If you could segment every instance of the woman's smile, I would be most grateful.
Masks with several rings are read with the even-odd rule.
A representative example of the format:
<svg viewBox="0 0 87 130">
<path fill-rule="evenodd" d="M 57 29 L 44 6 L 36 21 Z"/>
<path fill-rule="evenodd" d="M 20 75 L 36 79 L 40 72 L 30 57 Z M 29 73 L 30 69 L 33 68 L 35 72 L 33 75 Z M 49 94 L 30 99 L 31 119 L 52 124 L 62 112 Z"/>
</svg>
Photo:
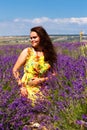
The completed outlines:
<svg viewBox="0 0 87 130">
<path fill-rule="evenodd" d="M 40 39 L 36 32 L 35 33 L 34 31 L 30 33 L 30 40 L 33 47 L 35 47 L 39 46 L 40 40 Z"/>
</svg>

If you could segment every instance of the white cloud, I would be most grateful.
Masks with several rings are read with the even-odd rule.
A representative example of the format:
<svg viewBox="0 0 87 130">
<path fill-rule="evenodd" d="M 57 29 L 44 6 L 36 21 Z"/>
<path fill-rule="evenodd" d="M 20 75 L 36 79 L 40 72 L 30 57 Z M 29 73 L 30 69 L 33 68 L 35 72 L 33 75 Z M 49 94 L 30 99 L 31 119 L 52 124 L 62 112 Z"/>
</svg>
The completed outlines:
<svg viewBox="0 0 87 130">
<path fill-rule="evenodd" d="M 41 17 L 43 18 L 36 18 L 32 20 L 32 23 L 39 23 L 39 24 L 43 23 L 50 22 L 50 19 L 46 17 Z"/>
<path fill-rule="evenodd" d="M 46 17 L 41 17 L 41 18 L 27 19 L 17 19 L 19 18 L 12 20 L 15 22 L 25 22 L 26 23 L 27 22 L 35 24 L 38 23 L 36 24 L 40 23 L 39 24 L 48 22 L 53 23 L 59 23 L 57 24 L 62 23 L 68 23 L 66 24 L 70 23 L 83 24 L 87 24 L 87 17 L 77 18 L 71 17 L 73 18 L 58 18 L 54 19 Z"/>
<path fill-rule="evenodd" d="M 85 31 L 83 32 L 87 33 L 87 28 L 86 30 L 87 26 L 86 28 L 87 24 L 87 17 L 75 18 L 76 17 L 66 18 L 54 18 L 42 17 L 40 18 L 28 19 L 18 18 L 14 19 L 11 21 L 4 21 L 2 22 L 1 20 L 0 25 L 0 35 L 24 35 L 29 34 L 29 29 L 34 26 L 39 25 L 41 25 L 45 27 L 49 33 L 53 34 L 57 33 L 58 34 L 67 34 L 71 33 L 75 34 L 76 32 L 76 34 L 80 32 L 81 31 Z"/>
<path fill-rule="evenodd" d="M 76 23 L 82 25 L 80 24 L 84 24 L 87 25 L 87 17 L 84 17 L 80 18 L 70 18 L 70 22 L 72 23 Z"/>
</svg>

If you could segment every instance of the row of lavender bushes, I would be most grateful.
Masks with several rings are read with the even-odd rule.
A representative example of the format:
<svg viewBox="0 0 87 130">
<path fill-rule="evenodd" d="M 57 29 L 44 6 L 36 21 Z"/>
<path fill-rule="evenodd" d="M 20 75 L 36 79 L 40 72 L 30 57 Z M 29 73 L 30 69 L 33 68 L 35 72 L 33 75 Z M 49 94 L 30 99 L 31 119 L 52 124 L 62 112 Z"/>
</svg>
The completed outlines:
<svg viewBox="0 0 87 130">
<path fill-rule="evenodd" d="M 15 62 L 16 61 L 19 54 L 25 47 L 30 46 L 28 45 L 23 44 L 17 45 L 4 45 L 0 46 L 0 130 L 30 130 L 28 126 L 30 122 L 35 121 L 40 122 L 41 126 L 46 125 L 46 128 L 47 126 L 49 130 L 78 130 L 87 129 L 87 122 L 86 124 L 87 118 L 87 47 L 86 43 L 82 43 L 78 42 L 79 43 L 54 43 L 58 56 L 57 55 L 58 62 L 56 67 L 55 65 L 55 69 L 57 73 L 57 76 L 52 80 L 49 79 L 49 82 L 45 84 L 47 84 L 45 92 L 46 100 L 42 102 L 38 100 L 38 103 L 32 107 L 32 105 L 31 101 L 30 101 L 25 98 L 20 96 L 20 88 L 17 84 L 12 74 L 12 69 Z M 21 73 L 22 75 L 22 71 L 21 69 Z"/>
</svg>

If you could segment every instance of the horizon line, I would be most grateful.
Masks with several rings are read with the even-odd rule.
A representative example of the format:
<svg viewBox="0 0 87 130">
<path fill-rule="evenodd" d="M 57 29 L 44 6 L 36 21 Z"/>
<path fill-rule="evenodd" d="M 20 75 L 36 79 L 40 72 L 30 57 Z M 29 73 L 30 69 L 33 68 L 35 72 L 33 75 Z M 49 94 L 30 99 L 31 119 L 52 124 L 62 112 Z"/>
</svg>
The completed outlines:
<svg viewBox="0 0 87 130">
<path fill-rule="evenodd" d="M 50 36 L 79 36 L 81 34 L 47 34 Z M 28 35 L 2 35 L 4 36 L 0 36 L 1 37 L 19 37 L 30 36 Z M 83 34 L 83 36 L 87 36 L 87 34 Z"/>
</svg>

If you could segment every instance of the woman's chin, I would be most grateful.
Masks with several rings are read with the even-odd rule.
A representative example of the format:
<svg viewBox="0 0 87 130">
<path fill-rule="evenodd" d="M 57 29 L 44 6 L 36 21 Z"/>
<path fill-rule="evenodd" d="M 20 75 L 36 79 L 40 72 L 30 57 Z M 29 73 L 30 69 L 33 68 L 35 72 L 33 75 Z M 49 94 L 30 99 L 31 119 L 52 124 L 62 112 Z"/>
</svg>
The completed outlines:
<svg viewBox="0 0 87 130">
<path fill-rule="evenodd" d="M 35 49 L 39 47 L 36 45 L 32 45 L 32 47 Z"/>
</svg>

